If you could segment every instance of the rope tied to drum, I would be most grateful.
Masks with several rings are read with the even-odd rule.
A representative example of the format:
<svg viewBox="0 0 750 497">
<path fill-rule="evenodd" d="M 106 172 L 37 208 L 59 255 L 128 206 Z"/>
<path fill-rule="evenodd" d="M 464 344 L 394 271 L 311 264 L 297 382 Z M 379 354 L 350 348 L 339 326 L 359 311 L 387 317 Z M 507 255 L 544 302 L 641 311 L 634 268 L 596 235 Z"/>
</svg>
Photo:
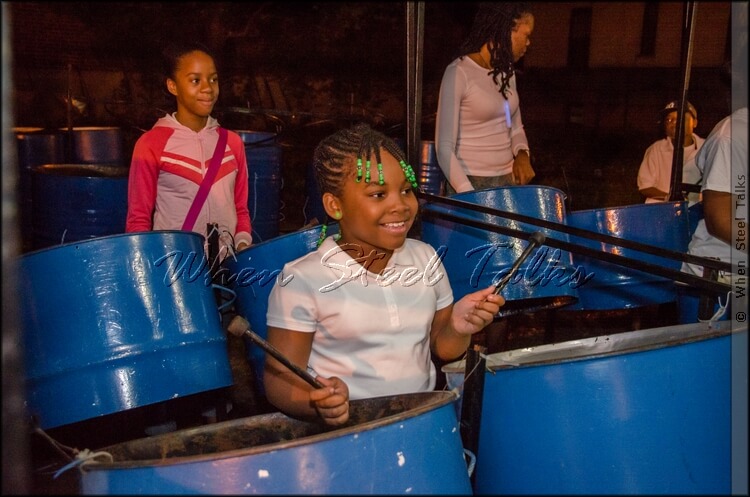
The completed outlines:
<svg viewBox="0 0 750 497">
<path fill-rule="evenodd" d="M 730 296 L 735 292 L 729 291 L 726 295 L 726 302 L 724 303 L 721 302 L 721 296 L 717 297 L 717 301 L 718 305 L 715 313 L 707 320 L 698 319 L 698 322 L 704 322 L 713 323 L 720 320 L 726 313 L 730 300 Z"/>
<path fill-rule="evenodd" d="M 54 474 L 53 479 L 57 478 L 62 474 L 72 468 L 76 467 L 81 468 L 86 465 L 97 464 L 101 462 L 106 462 L 110 463 L 114 462 L 113 456 L 109 452 L 103 451 L 91 451 L 88 449 L 84 449 L 75 453 L 75 459 L 61 468 Z M 100 461 L 96 459 L 104 459 Z"/>
</svg>

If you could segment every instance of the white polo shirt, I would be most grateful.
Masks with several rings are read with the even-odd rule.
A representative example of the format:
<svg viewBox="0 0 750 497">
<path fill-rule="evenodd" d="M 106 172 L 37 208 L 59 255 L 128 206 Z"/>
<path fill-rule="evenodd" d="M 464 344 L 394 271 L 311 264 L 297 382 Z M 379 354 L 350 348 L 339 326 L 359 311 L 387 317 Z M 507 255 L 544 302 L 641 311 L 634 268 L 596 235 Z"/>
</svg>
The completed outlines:
<svg viewBox="0 0 750 497">
<path fill-rule="evenodd" d="M 317 250 L 285 265 L 269 297 L 266 325 L 291 330 L 315 333 L 309 365 L 318 374 L 324 377 L 338 376 L 348 384 L 351 399 L 434 390 L 436 374 L 430 351 L 430 329 L 435 312 L 453 303 L 453 294 L 442 261 L 432 246 L 418 240 L 407 239 L 404 245 L 393 253 L 386 270 L 380 276 L 365 270 L 354 258 L 365 254 L 344 251 L 329 236 Z"/>
</svg>

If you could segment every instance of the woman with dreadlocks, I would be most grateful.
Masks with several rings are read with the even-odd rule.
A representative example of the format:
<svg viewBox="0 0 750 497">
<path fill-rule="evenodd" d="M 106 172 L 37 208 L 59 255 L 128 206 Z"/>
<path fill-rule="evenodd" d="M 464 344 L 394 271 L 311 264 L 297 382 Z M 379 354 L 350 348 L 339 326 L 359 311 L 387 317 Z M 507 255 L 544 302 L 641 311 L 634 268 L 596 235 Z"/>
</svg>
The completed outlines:
<svg viewBox="0 0 750 497">
<path fill-rule="evenodd" d="M 447 180 L 447 193 L 451 194 L 492 187 L 528 184 L 535 175 L 530 160 L 528 141 L 523 127 L 516 83 L 514 64 L 525 54 L 534 26 L 534 17 L 525 3 L 487 2 L 480 5 L 470 32 L 460 50 L 460 55 L 447 66 L 441 82 L 436 119 L 435 139 L 438 162 Z"/>
<path fill-rule="evenodd" d="M 301 368 L 308 368 L 325 387 L 314 389 L 271 356 L 267 357 L 264 373 L 264 385 L 269 402 L 290 416 L 305 418 L 318 416 L 329 425 L 341 425 L 349 419 L 349 399 L 434 390 L 437 381 L 431 353 L 443 360 L 453 360 L 465 352 L 472 336 L 491 322 L 505 300 L 490 287 L 467 295 L 456 303 L 439 255 L 429 244 L 406 237 L 417 215 L 416 178 L 403 153 L 393 140 L 363 123 L 341 130 L 322 140 L 314 151 L 313 163 L 326 214 L 339 222 L 339 235 L 327 236 L 323 230 L 317 250 L 285 265 L 270 295 L 267 315 L 268 341 Z"/>
</svg>

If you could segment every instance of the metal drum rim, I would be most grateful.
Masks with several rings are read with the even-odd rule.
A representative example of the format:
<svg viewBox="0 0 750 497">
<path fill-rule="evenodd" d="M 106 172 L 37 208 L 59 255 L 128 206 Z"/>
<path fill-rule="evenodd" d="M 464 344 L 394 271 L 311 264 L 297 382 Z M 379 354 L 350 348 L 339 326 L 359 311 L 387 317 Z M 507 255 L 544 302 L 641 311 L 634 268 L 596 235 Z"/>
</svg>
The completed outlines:
<svg viewBox="0 0 750 497">
<path fill-rule="evenodd" d="M 458 399 L 458 393 L 450 390 L 431 391 L 374 397 L 366 399 L 351 400 L 350 403 L 358 403 L 407 395 L 412 396 L 436 397 L 438 399 L 406 411 L 354 425 L 331 429 L 320 433 L 291 440 L 220 452 L 160 459 L 148 459 L 132 461 L 96 462 L 96 464 L 82 465 L 79 469 L 87 471 L 142 468 L 147 467 L 162 467 L 219 460 L 256 455 L 304 446 L 370 431 L 414 418 L 431 411 L 447 406 Z M 301 424 L 306 422 L 291 417 L 279 412 L 270 413 L 215 423 L 208 426 L 217 431 L 223 428 L 242 424 L 244 420 L 253 419 L 263 420 L 270 419 L 290 419 Z M 186 434 L 199 434 L 205 431 L 206 426 L 179 430 Z M 147 437 L 154 441 L 174 435 L 174 431 L 166 434 Z M 101 448 L 99 451 L 107 451 L 108 448 L 129 443 L 125 443 Z"/>
<path fill-rule="evenodd" d="M 204 241 L 204 236 L 196 232 L 191 232 L 179 230 L 153 230 L 151 231 L 131 232 L 114 234 L 81 240 L 68 242 L 53 246 L 43 248 L 21 254 L 20 260 L 26 260 L 39 254 L 63 248 L 69 248 L 74 245 L 81 245 L 100 242 L 112 239 L 124 237 L 147 236 L 156 236 L 166 234 L 181 234 L 198 237 Z"/>
<path fill-rule="evenodd" d="M 517 369 L 591 360 L 632 353 L 642 352 L 718 338 L 747 331 L 747 325 L 733 324 L 729 321 L 718 321 L 675 325 L 660 328 L 661 333 L 646 335 L 642 332 L 654 330 L 636 330 L 632 331 L 530 347 L 491 354 L 486 357 L 487 370 L 493 371 Z M 579 350 L 586 345 L 600 343 L 605 344 L 609 341 L 616 344 L 636 339 L 641 336 L 647 337 L 646 342 L 633 346 L 628 346 L 614 350 L 610 349 L 564 356 L 557 356 L 563 352 Z M 462 359 L 445 365 L 440 369 L 446 374 L 464 373 L 466 361 Z M 677 335 L 684 333 L 684 338 Z M 662 337 L 660 341 L 655 340 Z"/>
</svg>

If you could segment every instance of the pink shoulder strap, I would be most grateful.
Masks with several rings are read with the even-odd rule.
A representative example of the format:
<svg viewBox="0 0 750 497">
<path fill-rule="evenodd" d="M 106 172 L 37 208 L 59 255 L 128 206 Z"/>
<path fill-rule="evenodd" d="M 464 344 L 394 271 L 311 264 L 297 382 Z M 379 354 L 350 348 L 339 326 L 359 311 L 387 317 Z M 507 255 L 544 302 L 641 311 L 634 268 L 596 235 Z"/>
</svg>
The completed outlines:
<svg viewBox="0 0 750 497">
<path fill-rule="evenodd" d="M 219 138 L 206 175 L 200 185 L 197 193 L 187 215 L 181 230 L 191 231 L 203 206 L 220 167 L 226 146 L 227 140 L 227 130 L 223 128 L 218 128 Z"/>
</svg>

